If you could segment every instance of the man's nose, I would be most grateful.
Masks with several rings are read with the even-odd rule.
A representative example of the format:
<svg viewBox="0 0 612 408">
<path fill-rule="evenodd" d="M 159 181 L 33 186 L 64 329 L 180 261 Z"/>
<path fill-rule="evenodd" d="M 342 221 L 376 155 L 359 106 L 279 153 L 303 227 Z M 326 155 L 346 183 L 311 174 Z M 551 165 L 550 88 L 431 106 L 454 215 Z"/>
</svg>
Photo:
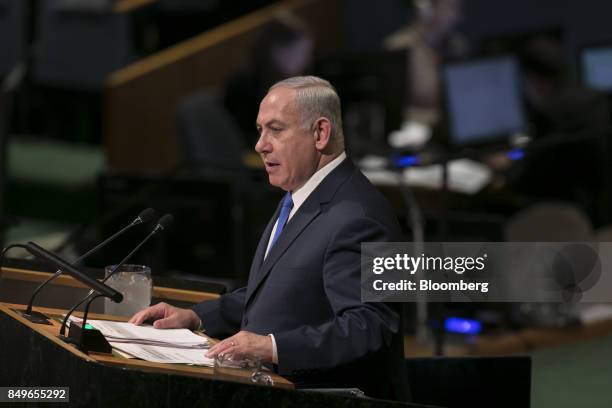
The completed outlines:
<svg viewBox="0 0 612 408">
<path fill-rule="evenodd" d="M 262 132 L 255 146 L 255 151 L 260 154 L 269 152 L 270 150 L 270 145 L 267 140 L 263 132 Z"/>
</svg>

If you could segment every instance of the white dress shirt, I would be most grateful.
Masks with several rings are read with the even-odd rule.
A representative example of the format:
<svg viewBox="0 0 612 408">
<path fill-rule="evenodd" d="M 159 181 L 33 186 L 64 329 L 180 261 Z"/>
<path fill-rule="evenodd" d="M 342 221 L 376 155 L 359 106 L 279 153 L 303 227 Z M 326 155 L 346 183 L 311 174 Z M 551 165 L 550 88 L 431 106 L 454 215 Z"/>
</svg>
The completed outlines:
<svg viewBox="0 0 612 408">
<path fill-rule="evenodd" d="M 342 152 L 341 154 L 314 174 L 311 177 L 301 188 L 291 193 L 293 203 L 293 207 L 287 220 L 287 224 L 291 220 L 292 216 L 296 213 L 309 196 L 328 174 L 336 168 L 346 157 L 346 153 Z M 278 219 L 277 219 L 270 235 L 264 259 L 267 255 L 270 249 L 271 243 L 277 229 L 278 223 Z"/>
</svg>

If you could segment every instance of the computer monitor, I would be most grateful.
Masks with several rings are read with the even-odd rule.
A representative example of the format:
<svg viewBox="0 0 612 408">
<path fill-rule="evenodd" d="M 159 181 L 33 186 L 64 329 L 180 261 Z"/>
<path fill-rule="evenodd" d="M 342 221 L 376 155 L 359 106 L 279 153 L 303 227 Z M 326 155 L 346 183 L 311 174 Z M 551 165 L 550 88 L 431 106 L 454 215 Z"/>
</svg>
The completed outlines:
<svg viewBox="0 0 612 408">
<path fill-rule="evenodd" d="M 504 56 L 446 64 L 443 68 L 444 91 L 449 128 L 449 141 L 451 146 L 456 147 L 500 142 L 507 139 L 513 134 L 525 129 L 526 121 L 522 102 L 518 64 L 514 57 Z"/>
<path fill-rule="evenodd" d="M 316 74 L 330 81 L 340 96 L 342 105 L 344 130 L 348 149 L 355 157 L 373 153 L 385 153 L 388 148 L 387 137 L 391 132 L 400 128 L 403 120 L 403 110 L 406 105 L 407 83 L 407 68 L 408 50 L 331 56 L 318 61 L 315 68 Z"/>
<path fill-rule="evenodd" d="M 612 44 L 605 45 L 593 46 L 583 48 L 580 53 L 580 64 L 582 81 L 591 87 L 606 92 L 612 92 Z"/>
</svg>

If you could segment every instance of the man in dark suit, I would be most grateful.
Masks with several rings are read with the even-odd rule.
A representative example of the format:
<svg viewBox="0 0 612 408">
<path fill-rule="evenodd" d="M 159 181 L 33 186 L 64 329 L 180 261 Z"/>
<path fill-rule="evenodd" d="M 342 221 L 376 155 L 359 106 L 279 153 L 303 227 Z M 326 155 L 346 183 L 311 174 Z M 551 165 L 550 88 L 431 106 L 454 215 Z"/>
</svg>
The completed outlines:
<svg viewBox="0 0 612 408">
<path fill-rule="evenodd" d="M 327 81 L 314 77 L 293 77 L 275 84 L 261 102 L 256 125 L 260 135 L 256 148 L 263 160 L 271 183 L 287 192 L 263 234 L 254 257 L 247 286 L 213 301 L 202 302 L 189 310 L 158 304 L 136 314 L 131 320 L 136 325 L 153 318 L 155 327 L 203 327 L 210 336 L 225 338 L 206 353 L 210 358 L 222 353 L 234 356 L 253 354 L 274 365 L 277 372 L 304 386 L 358 387 L 371 397 L 404 399 L 406 394 L 403 369 L 403 346 L 399 314 L 385 303 L 361 303 L 360 282 L 360 243 L 374 241 L 400 241 L 401 237 L 399 226 L 388 203 L 346 156 L 341 122 L 340 101 L 334 89 Z"/>
</svg>

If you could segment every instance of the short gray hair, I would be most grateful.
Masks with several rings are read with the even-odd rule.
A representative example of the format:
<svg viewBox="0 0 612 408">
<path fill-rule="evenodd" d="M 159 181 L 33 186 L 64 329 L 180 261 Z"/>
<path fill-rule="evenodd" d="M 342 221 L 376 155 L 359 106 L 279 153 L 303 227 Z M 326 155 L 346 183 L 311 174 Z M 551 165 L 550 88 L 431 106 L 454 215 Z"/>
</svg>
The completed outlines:
<svg viewBox="0 0 612 408">
<path fill-rule="evenodd" d="M 280 81 L 270 87 L 269 91 L 282 87 L 293 89 L 296 91 L 295 96 L 295 102 L 301 113 L 303 125 L 309 127 L 320 117 L 324 117 L 330 120 L 331 126 L 331 139 L 343 146 L 344 146 L 344 136 L 342 126 L 341 106 L 340 99 L 335 89 L 327 80 L 314 76 L 296 76 Z"/>
</svg>

